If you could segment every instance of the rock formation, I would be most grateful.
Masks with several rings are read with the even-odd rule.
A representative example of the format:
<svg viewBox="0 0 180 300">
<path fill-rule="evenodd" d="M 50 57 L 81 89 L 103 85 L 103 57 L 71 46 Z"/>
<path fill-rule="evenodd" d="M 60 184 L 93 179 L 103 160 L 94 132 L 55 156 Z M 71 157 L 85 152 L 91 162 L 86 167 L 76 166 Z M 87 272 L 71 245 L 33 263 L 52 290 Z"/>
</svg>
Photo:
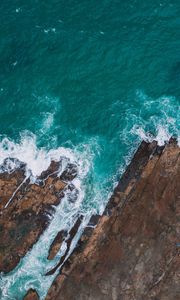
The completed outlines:
<svg viewBox="0 0 180 300">
<path fill-rule="evenodd" d="M 40 185 L 34 184 L 30 184 L 29 179 L 26 180 L 24 165 L 22 166 L 11 173 L 6 172 L 0 174 L 0 242 L 0 272 L 4 272 L 6 273 L 13 269 L 18 263 L 21 257 L 23 257 L 38 239 L 39 237 L 48 225 L 49 221 L 49 215 L 53 214 L 52 205 L 57 205 L 61 200 L 66 183 L 56 176 L 56 172 L 58 169 L 59 164 L 52 162 L 48 170 L 42 174 L 39 180 Z"/>
<path fill-rule="evenodd" d="M 36 291 L 32 289 L 30 289 L 27 293 L 23 300 L 39 300 L 39 297 Z"/>
<path fill-rule="evenodd" d="M 132 300 L 142 300 L 146 299 L 161 300 L 178 300 L 180 293 L 180 277 L 179 242 L 180 224 L 179 220 L 180 214 L 180 149 L 172 139 L 169 144 L 164 147 L 158 147 L 155 142 L 150 144 L 143 142 L 116 188 L 103 216 L 99 218 L 98 224 L 94 230 L 86 228 L 77 248 L 68 261 L 64 265 L 60 275 L 56 278 L 47 295 L 46 300 Z"/>
<path fill-rule="evenodd" d="M 179 238 L 180 234 L 180 150 L 175 140 L 171 139 L 167 145 L 159 147 L 156 142 L 148 143 L 142 142 L 130 164 L 118 184 L 102 216 L 92 216 L 89 225 L 85 230 L 76 248 L 68 260 L 64 264 L 59 274 L 55 279 L 45 300 L 142 300 L 146 299 L 159 300 L 174 300 L 179 299 L 180 291 L 180 262 L 179 258 L 180 242 Z M 30 184 L 29 179 L 26 179 L 24 166 L 22 165 L 12 173 L 5 172 L 0 174 L 0 271 L 7 272 L 11 271 L 38 239 L 49 223 L 49 215 L 53 214 L 52 206 L 60 203 L 65 188 L 72 188 L 70 182 L 77 174 L 76 166 L 70 164 L 59 178 L 57 177 L 58 163 L 52 162 L 48 170 L 41 175 L 38 179 L 39 184 Z M 57 235 L 49 250 L 48 260 L 53 259 L 57 253 L 63 240 L 67 236 L 67 232 L 60 231 Z M 67 252 L 72 239 L 81 223 L 81 216 L 68 234 L 67 247 Z M 30 300 L 39 299 L 37 292 L 31 288 L 23 299 Z M 64 260 L 63 256 L 58 264 L 44 276 L 49 276 L 55 272 Z"/>
</svg>

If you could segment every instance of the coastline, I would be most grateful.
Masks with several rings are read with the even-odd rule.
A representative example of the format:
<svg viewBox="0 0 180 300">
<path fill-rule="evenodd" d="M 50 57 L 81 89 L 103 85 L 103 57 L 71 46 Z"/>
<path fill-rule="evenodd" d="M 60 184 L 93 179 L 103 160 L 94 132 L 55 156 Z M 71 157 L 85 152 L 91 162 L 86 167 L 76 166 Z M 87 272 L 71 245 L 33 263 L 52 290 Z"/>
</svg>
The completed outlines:
<svg viewBox="0 0 180 300">
<path fill-rule="evenodd" d="M 53 269 L 46 273 L 47 277 L 57 272 L 59 265 L 64 264 L 59 274 L 55 278 L 45 300 L 89 299 L 124 299 L 155 299 L 156 295 L 160 299 L 175 300 L 179 290 L 177 285 L 178 251 L 178 200 L 179 191 L 178 182 L 180 178 L 179 169 L 179 158 L 180 150 L 175 140 L 171 139 L 165 146 L 158 146 L 156 141 L 150 143 L 142 142 L 120 180 L 111 197 L 102 216 L 92 216 L 74 251 L 66 261 L 65 254 Z M 7 273 L 16 267 L 20 260 L 32 247 L 47 227 L 49 223 L 48 213 L 52 213 L 52 205 L 59 204 L 66 188 L 73 188 L 70 183 L 76 175 L 75 169 L 72 165 L 59 179 L 55 174 L 58 168 L 58 163 L 52 163 L 48 170 L 41 175 L 42 185 L 29 185 L 28 181 L 22 184 L 19 190 L 17 189 L 25 177 L 23 167 L 11 174 L 1 174 L 1 238 L 2 242 L 0 260 L 1 272 Z M 56 255 L 64 240 L 67 236 L 67 232 L 59 231 L 49 249 L 48 259 L 52 260 Z M 68 249 L 82 222 L 80 215 L 69 234 L 67 241 Z M 30 300 L 39 299 L 38 293 L 31 288 L 23 299 Z M 4 209 L 9 197 L 16 190 L 12 202 Z M 167 276 L 171 286 L 165 289 Z"/>
<path fill-rule="evenodd" d="M 62 272 L 55 280 L 47 295 L 46 300 L 93 299 L 110 299 L 114 300 L 123 299 L 161 299 L 173 300 L 178 299 L 179 295 L 178 275 L 179 263 L 178 255 L 179 251 L 178 242 L 178 234 L 179 228 L 178 224 L 179 210 L 178 198 L 180 194 L 180 188 L 178 184 L 180 177 L 180 150 L 175 140 L 171 139 L 168 145 L 159 147 L 156 142 L 148 143 L 142 142 L 116 188 L 113 195 L 108 204 L 103 216 L 99 218 L 98 224 L 94 230 L 87 229 L 82 236 L 79 246 L 63 267 Z"/>
</svg>

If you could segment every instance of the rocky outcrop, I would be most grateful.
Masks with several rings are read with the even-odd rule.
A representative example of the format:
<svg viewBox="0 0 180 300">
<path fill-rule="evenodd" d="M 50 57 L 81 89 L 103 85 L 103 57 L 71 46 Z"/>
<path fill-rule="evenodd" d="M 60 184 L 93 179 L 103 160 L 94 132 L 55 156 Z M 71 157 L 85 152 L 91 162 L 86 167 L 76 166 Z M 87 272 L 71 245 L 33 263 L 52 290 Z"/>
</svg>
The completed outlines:
<svg viewBox="0 0 180 300">
<path fill-rule="evenodd" d="M 25 296 L 23 300 L 39 300 L 39 297 L 36 291 L 32 289 L 30 289 Z"/>
<path fill-rule="evenodd" d="M 180 247 L 179 241 L 180 225 L 179 219 L 180 215 L 180 150 L 175 141 L 171 140 L 169 144 L 164 147 L 158 147 L 155 141 L 151 144 L 143 142 L 120 181 L 102 217 L 92 218 L 91 223 L 98 223 L 95 229 L 87 228 L 82 236 L 78 246 L 69 259 L 65 262 L 60 274 L 55 280 L 45 300 L 121 300 L 142 300 L 147 299 L 160 300 L 174 300 L 179 299 L 180 289 L 179 278 L 180 261 L 178 256 Z"/>
<path fill-rule="evenodd" d="M 38 239 L 49 223 L 49 217 L 54 213 L 52 206 L 59 204 L 63 195 L 63 191 L 66 186 L 65 182 L 56 175 L 59 167 L 59 163 L 52 162 L 48 170 L 41 175 L 38 179 L 38 184 L 30 184 L 29 178 L 26 178 L 24 165 L 20 165 L 20 167 L 13 172 L 10 173 L 6 172 L 0 174 L 0 251 L 0 272 L 4 272 L 7 273 L 15 267 L 19 261 L 21 257 L 23 257 Z"/>
<path fill-rule="evenodd" d="M 49 252 L 48 259 L 50 260 L 54 258 L 59 250 L 63 241 L 67 235 L 67 232 L 61 231 L 59 232 L 58 233 L 50 247 Z"/>
<path fill-rule="evenodd" d="M 90 221 L 72 255 L 66 260 L 72 241 L 82 222 L 84 216 L 79 216 L 69 232 L 60 231 L 55 238 L 49 250 L 48 260 L 52 260 L 56 255 L 64 239 L 66 239 L 67 249 L 55 267 L 48 271 L 44 276 L 50 276 L 56 272 L 63 263 L 61 271 L 54 281 L 45 300 L 133 300 L 142 300 L 146 299 L 159 300 L 174 300 L 179 299 L 179 276 L 180 262 L 179 257 L 180 243 L 179 239 L 180 227 L 180 150 L 173 138 L 166 146 L 159 147 L 156 142 L 149 143 L 143 142 L 140 146 L 119 182 L 102 216 L 92 216 Z M 52 162 L 48 170 L 44 171 L 33 185 L 25 173 L 25 165 L 6 159 L 1 167 L 0 180 L 0 272 L 6 273 L 15 268 L 19 261 L 36 242 L 47 227 L 54 212 L 53 207 L 59 204 L 66 189 L 71 195 L 69 201 L 74 202 L 77 198 L 77 191 L 71 182 L 77 175 L 77 169 L 75 165 L 69 163 L 61 175 L 57 176 L 61 162 Z M 23 299 L 39 299 L 37 292 L 31 288 Z M 8 166 L 14 163 L 19 166 L 13 171 L 7 172 Z"/>
</svg>

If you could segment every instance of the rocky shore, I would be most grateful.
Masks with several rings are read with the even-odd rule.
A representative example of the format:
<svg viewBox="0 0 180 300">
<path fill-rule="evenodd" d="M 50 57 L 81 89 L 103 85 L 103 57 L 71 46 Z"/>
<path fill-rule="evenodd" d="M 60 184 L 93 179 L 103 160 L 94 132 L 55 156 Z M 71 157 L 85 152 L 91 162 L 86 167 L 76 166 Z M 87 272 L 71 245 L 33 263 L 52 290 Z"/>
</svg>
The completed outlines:
<svg viewBox="0 0 180 300">
<path fill-rule="evenodd" d="M 64 262 L 61 272 L 55 279 L 45 300 L 142 300 L 146 299 L 161 300 L 174 300 L 179 299 L 180 289 L 179 280 L 180 261 L 179 257 L 180 243 L 179 237 L 180 231 L 180 150 L 175 140 L 171 139 L 167 145 L 159 147 L 156 142 L 148 143 L 142 142 L 130 164 L 118 184 L 102 216 L 93 216 L 83 234 L 76 248 L 68 260 Z M 39 180 L 40 184 L 31 184 L 26 179 L 23 165 L 13 173 L 0 173 L 0 272 L 10 272 L 38 239 L 49 223 L 49 215 L 53 214 L 53 205 L 58 205 L 68 184 L 76 175 L 75 166 L 70 166 L 61 177 L 57 177 L 58 163 L 53 162 L 48 170 L 42 174 Z M 58 251 L 67 232 L 59 232 L 49 250 L 49 259 L 53 259 Z M 81 216 L 72 228 L 67 245 L 69 247 L 72 239 L 81 223 Z M 30 289 L 24 299 L 29 300 L 39 299 L 37 292 Z M 45 275 L 49 276 L 54 273 L 62 262 L 63 258 L 57 266 Z"/>
<path fill-rule="evenodd" d="M 164 147 L 158 147 L 155 141 L 150 144 L 143 142 L 134 157 L 115 190 L 103 216 L 99 218 L 98 224 L 94 230 L 87 228 L 82 237 L 78 247 L 69 260 L 65 263 L 61 273 L 54 282 L 45 300 L 76 300 L 102 300 L 130 300 L 134 299 L 173 300 L 179 299 L 180 290 L 179 281 L 180 262 L 179 257 L 179 237 L 180 229 L 179 225 L 180 209 L 180 150 L 175 141 L 171 140 L 169 144 Z"/>
<path fill-rule="evenodd" d="M 26 173 L 25 166 L 21 163 L 15 171 L 0 173 L 0 255 L 0 272 L 7 273 L 16 267 L 21 258 L 29 251 L 39 238 L 40 236 L 47 227 L 54 212 L 54 207 L 59 204 L 64 194 L 64 190 L 68 188 L 74 188 L 67 183 L 76 176 L 75 167 L 74 165 L 68 165 L 60 177 L 57 175 L 61 162 L 55 162 L 53 161 L 48 169 L 42 173 L 40 177 L 37 180 L 38 184 L 36 183 L 32 184 L 29 178 L 26 178 Z M 7 169 L 7 164 L 10 164 L 9 159 L 4 162 L 5 169 Z"/>
</svg>

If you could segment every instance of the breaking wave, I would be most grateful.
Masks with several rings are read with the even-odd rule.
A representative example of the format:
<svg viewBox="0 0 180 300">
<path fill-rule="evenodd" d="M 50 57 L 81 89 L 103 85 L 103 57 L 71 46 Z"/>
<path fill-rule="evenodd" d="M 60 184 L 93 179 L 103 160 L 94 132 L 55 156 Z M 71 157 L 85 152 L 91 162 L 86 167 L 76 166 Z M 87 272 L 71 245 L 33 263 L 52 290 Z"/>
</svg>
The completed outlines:
<svg viewBox="0 0 180 300">
<path fill-rule="evenodd" d="M 75 163 L 78 167 L 79 172 L 79 176 L 82 176 L 88 172 L 90 161 L 89 159 L 85 159 L 85 154 L 79 152 L 68 148 L 60 147 L 56 149 L 52 149 L 48 150 L 44 148 L 37 148 L 37 142 L 35 134 L 24 132 L 26 133 L 21 134 L 20 142 L 16 143 L 12 141 L 6 137 L 2 138 L 0 144 L 0 164 L 1 166 L 0 171 L 6 171 L 11 172 L 14 168 L 18 167 L 18 161 L 24 163 L 26 167 L 26 172 L 30 178 L 32 183 L 36 182 L 37 177 L 40 176 L 43 171 L 47 170 L 50 165 L 51 161 L 55 161 L 57 162 L 63 159 L 72 163 Z M 3 163 L 6 158 L 9 158 L 8 164 L 6 165 L 7 169 L 2 169 Z M 17 160 L 11 160 L 15 158 Z"/>
<path fill-rule="evenodd" d="M 6 137 L 1 137 L 0 144 L 0 172 L 12 172 L 22 164 L 24 164 L 26 172 L 26 178 L 29 178 L 31 183 L 38 184 L 38 178 L 44 170 L 47 170 L 52 161 L 62 161 L 61 167 L 58 172 L 59 177 L 69 162 L 77 166 L 77 175 L 72 182 L 78 192 L 78 196 L 75 202 L 69 201 L 69 197 L 73 197 L 67 190 L 62 200 L 58 206 L 54 208 L 55 212 L 53 216 L 50 216 L 50 224 L 39 240 L 20 262 L 14 270 L 7 274 L 1 274 L 2 279 L 0 285 L 2 292 L 1 300 L 14 299 L 15 291 L 19 291 L 19 299 L 22 299 L 26 293 L 31 288 L 35 288 L 40 296 L 40 299 L 44 299 L 48 290 L 61 267 L 61 264 L 54 274 L 46 277 L 45 274 L 55 267 L 66 252 L 67 248 L 67 240 L 65 239 L 54 259 L 50 261 L 47 259 L 50 246 L 59 231 L 63 231 L 70 232 L 80 215 L 83 216 L 82 222 L 77 232 L 72 241 L 65 259 L 67 259 L 75 247 L 92 214 L 97 212 L 102 214 L 110 194 L 117 181 L 117 173 L 119 177 L 130 160 L 139 143 L 143 140 L 150 142 L 155 139 L 160 146 L 167 142 L 172 135 L 179 139 L 180 133 L 180 113 L 177 100 L 173 97 L 168 97 L 164 96 L 157 99 L 153 99 L 149 97 L 142 91 L 138 90 L 134 100 L 135 105 L 127 104 L 120 119 L 121 125 L 119 131 L 114 134 L 116 137 L 113 141 L 112 148 L 118 144 L 118 153 L 116 153 L 116 158 L 120 156 L 120 162 L 114 174 L 110 168 L 110 164 L 107 157 L 105 162 L 102 158 L 103 148 L 105 142 L 95 137 L 82 145 L 70 148 L 62 147 L 48 149 L 44 147 L 38 147 L 37 139 L 36 135 L 29 132 L 22 132 L 19 143 L 16 143 Z M 54 125 L 53 112 L 44 116 L 42 135 L 48 131 Z M 121 109 L 121 100 L 110 108 L 113 112 L 113 116 L 119 117 L 117 108 Z M 96 166 L 96 162 L 97 156 L 101 164 L 100 166 L 107 164 L 107 169 L 101 173 Z M 109 148 L 109 144 L 105 150 L 105 156 L 107 155 Z M 110 169 L 109 173 L 104 172 L 108 169 Z M 12 199 L 9 198 L 8 205 Z"/>
<path fill-rule="evenodd" d="M 139 141 L 146 140 L 144 141 L 151 142 L 155 139 L 160 146 L 165 144 L 172 136 L 177 138 L 179 144 L 180 130 L 180 107 L 176 98 L 169 96 L 163 96 L 159 98 L 155 99 L 148 96 L 141 90 L 136 91 L 135 101 L 136 107 L 134 108 L 131 107 L 126 110 L 125 115 L 126 125 L 123 134 L 125 139 L 133 140 L 138 137 Z M 121 136 L 123 140 L 123 136 L 121 135 Z"/>
</svg>

